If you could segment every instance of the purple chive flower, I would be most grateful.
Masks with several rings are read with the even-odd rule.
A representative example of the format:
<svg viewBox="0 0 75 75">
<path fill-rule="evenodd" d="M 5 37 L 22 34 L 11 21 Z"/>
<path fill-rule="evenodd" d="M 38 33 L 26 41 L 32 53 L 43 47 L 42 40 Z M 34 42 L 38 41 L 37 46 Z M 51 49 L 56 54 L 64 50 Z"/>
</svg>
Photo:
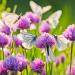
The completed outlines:
<svg viewBox="0 0 75 75">
<path fill-rule="evenodd" d="M 18 20 L 17 24 L 19 29 L 23 29 L 21 30 L 28 29 L 30 27 L 30 23 L 31 23 L 30 19 L 27 17 L 23 16 Z"/>
<path fill-rule="evenodd" d="M 41 73 L 41 75 L 46 75 L 46 70 L 44 68 Z"/>
<path fill-rule="evenodd" d="M 58 67 L 61 62 L 60 63 L 60 59 L 57 58 L 55 62 L 56 67 Z"/>
<path fill-rule="evenodd" d="M 0 47 L 3 47 L 7 45 L 9 40 L 8 41 L 8 36 L 6 34 L 2 33 L 0 33 Z"/>
<path fill-rule="evenodd" d="M 75 25 L 70 25 L 64 32 L 63 34 L 66 39 L 71 41 L 75 41 Z"/>
<path fill-rule="evenodd" d="M 33 61 L 30 65 L 32 71 L 36 72 L 41 73 L 44 68 L 44 62 L 42 60 L 38 59 L 37 59 Z"/>
<path fill-rule="evenodd" d="M 21 40 L 17 37 L 15 35 L 14 40 L 15 44 L 17 47 L 22 46 L 22 40 Z"/>
<path fill-rule="evenodd" d="M 8 35 L 11 33 L 10 28 L 6 25 L 4 25 L 1 30 L 1 32 L 2 32 Z"/>
<path fill-rule="evenodd" d="M 28 60 L 22 55 L 21 54 L 17 54 L 17 56 L 16 57 L 19 62 L 19 67 L 20 65 L 19 70 L 20 71 L 22 72 L 24 69 L 27 69 Z"/>
<path fill-rule="evenodd" d="M 62 54 L 60 58 L 62 63 L 65 61 L 66 57 L 63 53 L 63 56 Z"/>
<path fill-rule="evenodd" d="M 38 15 L 31 12 L 28 12 L 24 15 L 27 16 L 29 19 L 30 17 L 31 22 L 34 23 L 39 23 L 40 21 L 40 17 Z"/>
<path fill-rule="evenodd" d="M 4 53 L 5 58 L 6 57 L 10 56 L 10 51 L 6 48 L 3 49 Z"/>
<path fill-rule="evenodd" d="M 0 61 L 0 75 L 7 75 L 7 70 L 3 65 L 3 61 Z"/>
<path fill-rule="evenodd" d="M 71 75 L 75 75 L 75 65 L 72 65 L 71 71 Z M 70 75 L 70 67 L 67 67 L 66 71 L 66 75 Z"/>
<path fill-rule="evenodd" d="M 16 57 L 12 56 L 9 56 L 8 58 L 4 60 L 3 65 L 7 70 L 14 71 L 18 71 L 19 69 L 19 63 Z"/>
<path fill-rule="evenodd" d="M 44 24 L 43 22 L 39 29 L 40 33 L 45 33 L 43 32 L 49 33 L 50 29 L 50 24 L 48 22 L 44 22 Z"/>
<path fill-rule="evenodd" d="M 46 45 L 49 45 L 51 47 L 55 44 L 55 40 L 53 36 L 48 34 L 49 33 L 44 33 L 43 35 L 37 38 L 36 42 L 36 46 L 39 48 L 46 48 Z"/>
</svg>

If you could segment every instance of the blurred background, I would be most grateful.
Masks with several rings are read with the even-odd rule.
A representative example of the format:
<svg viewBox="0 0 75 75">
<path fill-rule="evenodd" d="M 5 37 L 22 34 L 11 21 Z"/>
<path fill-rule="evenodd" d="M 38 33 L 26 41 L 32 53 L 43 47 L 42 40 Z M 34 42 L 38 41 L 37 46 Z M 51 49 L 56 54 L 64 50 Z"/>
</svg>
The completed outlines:
<svg viewBox="0 0 75 75">
<path fill-rule="evenodd" d="M 55 29 L 53 33 L 58 34 L 62 33 L 62 32 L 68 25 L 73 24 L 75 23 L 75 0 L 32 0 L 34 1 L 38 4 L 42 6 L 51 5 L 52 5 L 52 9 L 48 12 L 43 15 L 43 19 L 47 18 L 47 17 L 57 10 L 62 10 L 62 12 L 63 12 L 61 17 L 60 20 L 58 27 Z M 4 11 L 8 11 L 12 12 L 15 6 L 17 5 L 17 8 L 16 13 L 18 14 L 22 13 L 23 15 L 26 11 L 30 11 L 31 9 L 29 5 L 29 1 L 31 0 L 0 0 L 0 14 Z"/>
</svg>

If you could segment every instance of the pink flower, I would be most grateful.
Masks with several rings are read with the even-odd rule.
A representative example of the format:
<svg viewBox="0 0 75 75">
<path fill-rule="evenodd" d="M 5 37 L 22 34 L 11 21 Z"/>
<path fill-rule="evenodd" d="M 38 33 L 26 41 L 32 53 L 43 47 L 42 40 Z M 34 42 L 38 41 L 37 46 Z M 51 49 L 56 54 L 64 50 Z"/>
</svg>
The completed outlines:
<svg viewBox="0 0 75 75">
<path fill-rule="evenodd" d="M 7 75 L 7 70 L 3 65 L 3 61 L 0 61 L 0 75 Z"/>
<path fill-rule="evenodd" d="M 71 70 L 71 75 L 75 75 L 75 65 L 72 65 Z M 66 70 L 66 75 L 70 75 L 70 67 L 68 66 Z"/>
<path fill-rule="evenodd" d="M 44 22 L 44 24 L 43 22 L 39 29 L 40 33 L 45 33 L 43 32 L 49 33 L 50 29 L 50 24 L 48 22 Z"/>
</svg>

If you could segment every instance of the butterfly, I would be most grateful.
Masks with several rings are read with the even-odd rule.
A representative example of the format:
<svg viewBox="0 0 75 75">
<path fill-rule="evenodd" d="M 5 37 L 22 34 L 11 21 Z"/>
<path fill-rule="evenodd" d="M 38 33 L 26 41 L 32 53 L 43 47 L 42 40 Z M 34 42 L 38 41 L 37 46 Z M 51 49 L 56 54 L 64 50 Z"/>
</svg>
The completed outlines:
<svg viewBox="0 0 75 75">
<path fill-rule="evenodd" d="M 54 35 L 56 42 L 56 49 L 57 47 L 58 51 L 62 51 L 66 49 L 67 47 L 68 42 L 61 34 L 60 36 Z"/>
<path fill-rule="evenodd" d="M 20 33 L 18 36 L 23 42 L 22 46 L 27 49 L 31 49 L 33 46 L 34 45 L 35 45 L 36 40 L 37 36 L 26 32 L 27 33 Z"/>
<path fill-rule="evenodd" d="M 4 23 L 1 19 L 0 22 L 0 29 L 2 29 L 2 28 L 5 24 Z"/>
<path fill-rule="evenodd" d="M 30 1 L 30 6 L 33 12 L 37 14 L 37 15 L 41 15 L 45 13 L 51 9 L 51 6 L 50 5 L 43 7 L 42 7 L 33 1 Z"/>
<path fill-rule="evenodd" d="M 16 31 L 17 27 L 16 21 L 17 22 L 20 16 L 20 15 L 15 14 L 17 13 L 12 13 L 4 12 L 2 15 L 2 19 L 5 23 L 7 26 L 8 24 L 8 28 L 9 26 L 12 31 Z"/>
<path fill-rule="evenodd" d="M 2 18 L 5 22 L 6 23 L 10 25 L 14 24 L 18 19 L 19 17 L 20 16 L 14 13 L 3 12 L 5 13 L 2 14 Z"/>
<path fill-rule="evenodd" d="M 56 60 L 56 58 L 51 48 L 51 46 L 50 48 L 47 44 L 46 48 L 43 48 L 42 51 L 44 54 L 45 57 L 46 55 L 46 60 L 47 64 L 49 62 L 51 62 Z"/>
<path fill-rule="evenodd" d="M 58 10 L 55 12 L 45 20 L 50 24 L 51 28 L 55 29 L 57 26 L 59 22 L 60 17 L 62 13 L 62 11 L 60 10 Z"/>
</svg>

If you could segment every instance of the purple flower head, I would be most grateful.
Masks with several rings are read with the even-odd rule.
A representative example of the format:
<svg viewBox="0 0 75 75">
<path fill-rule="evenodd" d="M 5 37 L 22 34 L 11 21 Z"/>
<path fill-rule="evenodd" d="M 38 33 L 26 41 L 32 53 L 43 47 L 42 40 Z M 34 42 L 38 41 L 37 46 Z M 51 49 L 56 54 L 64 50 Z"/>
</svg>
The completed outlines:
<svg viewBox="0 0 75 75">
<path fill-rule="evenodd" d="M 48 22 L 44 22 L 44 24 L 43 22 L 39 29 L 40 33 L 45 33 L 43 32 L 49 33 L 50 29 L 50 24 Z"/>
<path fill-rule="evenodd" d="M 66 57 L 63 53 L 60 58 L 61 58 L 61 62 L 63 63 L 65 61 Z"/>
<path fill-rule="evenodd" d="M 14 41 L 17 47 L 22 46 L 22 40 L 21 40 L 17 37 L 15 35 L 14 40 Z"/>
<path fill-rule="evenodd" d="M 20 71 L 22 71 L 27 68 L 28 60 L 26 58 L 25 59 L 23 55 L 19 54 L 18 53 L 16 57 L 19 62 L 19 67 L 20 65 L 19 70 Z"/>
<path fill-rule="evenodd" d="M 75 65 L 72 65 L 71 70 L 71 75 L 75 75 Z M 70 67 L 67 67 L 66 71 L 66 75 L 70 75 Z"/>
<path fill-rule="evenodd" d="M 51 47 L 55 44 L 55 40 L 53 36 L 48 34 L 49 33 L 44 33 L 43 35 L 37 38 L 36 42 L 36 46 L 39 48 L 46 48 L 47 44 L 48 45 Z"/>
<path fill-rule="evenodd" d="M 26 17 L 30 18 L 31 22 L 34 23 L 39 23 L 40 21 L 40 17 L 38 15 L 31 12 L 27 12 L 25 16 L 28 16 Z"/>
<path fill-rule="evenodd" d="M 5 58 L 6 57 L 10 56 L 10 50 L 9 50 L 6 48 L 3 49 L 4 53 Z"/>
<path fill-rule="evenodd" d="M 7 75 L 7 70 L 3 65 L 3 61 L 0 61 L 0 75 Z"/>
<path fill-rule="evenodd" d="M 2 32 L 8 35 L 11 33 L 10 28 L 6 25 L 4 25 L 1 30 L 1 32 Z"/>
<path fill-rule="evenodd" d="M 32 71 L 36 72 L 41 73 L 44 67 L 44 62 L 42 61 L 43 60 L 37 59 L 33 61 L 30 65 Z"/>
<path fill-rule="evenodd" d="M 61 62 L 60 63 L 60 59 L 57 58 L 55 62 L 56 67 L 58 67 Z"/>
<path fill-rule="evenodd" d="M 71 41 L 75 41 L 75 25 L 70 25 L 64 32 L 63 34 L 66 39 Z"/>
<path fill-rule="evenodd" d="M 41 75 L 46 75 L 46 70 L 44 68 L 41 73 Z"/>
<path fill-rule="evenodd" d="M 8 41 L 8 36 L 6 34 L 2 33 L 0 33 L 0 47 L 3 47 L 7 45 L 9 40 Z"/>
<path fill-rule="evenodd" d="M 13 56 L 9 56 L 8 58 L 4 60 L 3 65 L 7 70 L 16 71 L 20 70 L 19 69 L 19 63 L 16 57 Z"/>
<path fill-rule="evenodd" d="M 28 29 L 30 27 L 30 23 L 31 23 L 30 19 L 27 17 L 23 16 L 18 20 L 17 24 L 19 29 L 23 29 L 21 30 Z"/>
</svg>

